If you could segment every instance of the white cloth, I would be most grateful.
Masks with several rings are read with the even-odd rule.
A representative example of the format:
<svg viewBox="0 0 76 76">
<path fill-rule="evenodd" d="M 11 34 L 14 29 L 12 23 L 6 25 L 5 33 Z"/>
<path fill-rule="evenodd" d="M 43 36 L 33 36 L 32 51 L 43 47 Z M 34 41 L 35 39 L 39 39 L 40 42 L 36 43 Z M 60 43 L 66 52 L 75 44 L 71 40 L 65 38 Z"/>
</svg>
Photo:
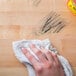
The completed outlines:
<svg viewBox="0 0 76 76">
<path fill-rule="evenodd" d="M 33 54 L 37 59 L 37 56 L 33 53 L 29 47 L 29 46 L 31 43 L 35 44 L 37 48 L 40 48 L 41 46 L 45 48 L 45 49 L 49 49 L 55 53 L 57 53 L 57 51 L 54 47 L 53 49 L 51 42 L 50 43 L 49 39 L 45 39 L 45 40 L 40 41 L 42 40 L 25 40 L 17 41 L 13 42 L 13 48 L 16 58 L 22 63 L 26 65 L 28 70 L 29 76 L 36 76 L 35 73 L 34 69 L 33 68 L 31 63 L 22 52 L 21 48 L 24 47 L 28 49 L 29 52 L 30 50 L 31 54 Z M 58 55 L 59 60 L 61 63 L 64 69 L 65 75 L 68 76 L 73 76 L 73 75 L 70 65 L 66 59 L 62 56 Z"/>
</svg>

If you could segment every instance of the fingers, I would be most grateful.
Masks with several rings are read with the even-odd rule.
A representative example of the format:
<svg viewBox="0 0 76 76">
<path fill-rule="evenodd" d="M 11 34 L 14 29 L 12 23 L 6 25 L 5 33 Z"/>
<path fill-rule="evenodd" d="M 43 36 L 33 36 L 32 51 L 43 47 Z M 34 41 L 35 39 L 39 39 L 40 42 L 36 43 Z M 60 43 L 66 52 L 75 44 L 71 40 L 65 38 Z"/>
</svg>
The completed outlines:
<svg viewBox="0 0 76 76">
<path fill-rule="evenodd" d="M 51 52 L 49 50 L 45 50 L 45 49 L 41 47 L 41 49 L 45 54 L 47 58 L 51 63 L 52 61 L 53 63 L 54 59 Z"/>
<path fill-rule="evenodd" d="M 50 63 L 52 65 L 56 65 L 54 66 L 60 67 L 61 65 L 61 64 L 56 54 L 44 49 L 45 48 L 41 48 L 41 50 L 37 49 L 35 45 L 31 44 L 33 45 L 30 45 L 30 49 L 34 52 L 32 53 L 36 53 L 34 54 L 39 58 L 39 62 L 27 49 L 22 48 L 23 53 L 24 53 L 29 60 L 33 65 L 34 66 L 36 66 L 35 69 L 37 66 L 35 65 L 40 65 L 41 66 L 40 62 L 41 63 L 46 64 L 46 63 Z"/>
<path fill-rule="evenodd" d="M 32 64 L 35 70 L 39 72 L 42 70 L 42 64 L 37 60 L 36 59 L 27 49 L 23 48 L 22 47 L 22 51 L 28 59 Z"/>
<path fill-rule="evenodd" d="M 38 57 L 41 62 L 46 62 L 48 60 L 45 58 L 45 54 L 43 53 L 41 53 L 43 52 L 36 48 L 36 47 L 33 43 L 31 46 L 30 44 L 30 47 L 32 50 Z"/>
<path fill-rule="evenodd" d="M 38 65 L 38 62 L 32 54 L 31 56 L 31 54 L 27 49 L 23 48 L 22 47 L 22 51 L 24 54 L 29 60 L 33 65 L 34 67 L 37 63 Z"/>
<path fill-rule="evenodd" d="M 61 67 L 61 64 L 58 58 L 57 54 L 56 54 L 52 52 L 52 55 L 54 59 L 54 65 L 58 67 Z"/>
<path fill-rule="evenodd" d="M 61 64 L 57 56 L 54 52 L 52 52 L 49 50 L 45 50 L 45 49 L 41 47 L 41 48 L 45 54 L 50 63 L 55 65 L 56 66 L 60 67 L 61 65 Z"/>
</svg>

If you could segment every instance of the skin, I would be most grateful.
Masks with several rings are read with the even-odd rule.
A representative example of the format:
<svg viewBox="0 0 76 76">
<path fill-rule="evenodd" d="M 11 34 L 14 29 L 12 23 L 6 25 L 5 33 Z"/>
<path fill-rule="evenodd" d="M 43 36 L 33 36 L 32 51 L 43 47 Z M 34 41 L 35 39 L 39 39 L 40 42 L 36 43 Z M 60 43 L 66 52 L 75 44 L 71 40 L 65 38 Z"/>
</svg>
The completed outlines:
<svg viewBox="0 0 76 76">
<path fill-rule="evenodd" d="M 29 60 L 32 64 L 34 68 L 36 75 L 37 76 L 65 76 L 62 66 L 58 59 L 57 55 L 55 53 L 48 51 L 50 50 L 45 50 L 42 46 L 40 50 L 36 48 L 37 47 L 33 44 L 31 44 L 30 47 L 31 50 L 36 54 L 39 59 L 38 61 L 32 54 L 31 56 L 31 54 L 26 48 L 22 48 L 22 51 L 24 54 Z"/>
</svg>

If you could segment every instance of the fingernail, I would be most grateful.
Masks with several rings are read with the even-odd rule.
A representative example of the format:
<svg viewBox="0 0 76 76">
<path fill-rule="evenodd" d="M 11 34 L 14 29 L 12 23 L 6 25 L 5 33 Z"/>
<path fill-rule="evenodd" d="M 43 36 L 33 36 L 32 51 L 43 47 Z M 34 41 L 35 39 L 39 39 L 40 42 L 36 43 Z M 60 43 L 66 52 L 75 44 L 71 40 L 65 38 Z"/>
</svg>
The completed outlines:
<svg viewBox="0 0 76 76">
<path fill-rule="evenodd" d="M 22 47 L 21 50 L 25 50 L 26 49 Z"/>
<path fill-rule="evenodd" d="M 22 47 L 22 52 L 25 53 L 27 52 L 27 49 L 23 48 Z"/>
<path fill-rule="evenodd" d="M 52 53 L 53 55 L 57 55 L 53 52 Z"/>
</svg>

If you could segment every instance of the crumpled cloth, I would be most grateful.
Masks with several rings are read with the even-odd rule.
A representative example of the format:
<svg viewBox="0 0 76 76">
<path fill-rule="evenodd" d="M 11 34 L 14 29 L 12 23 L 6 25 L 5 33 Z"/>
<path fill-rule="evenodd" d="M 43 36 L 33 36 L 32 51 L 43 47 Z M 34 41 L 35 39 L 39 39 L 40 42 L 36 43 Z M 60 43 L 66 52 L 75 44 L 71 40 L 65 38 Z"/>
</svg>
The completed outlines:
<svg viewBox="0 0 76 76">
<path fill-rule="evenodd" d="M 40 41 L 42 40 L 25 40 L 17 41 L 13 42 L 13 49 L 16 57 L 19 61 L 27 66 L 27 68 L 29 76 L 36 76 L 35 73 L 34 69 L 33 68 L 31 63 L 23 53 L 21 49 L 25 47 L 26 49 L 27 47 L 28 51 L 30 51 L 33 56 L 34 54 L 34 58 L 35 56 L 38 60 L 38 57 L 32 52 L 30 48 L 29 49 L 30 44 L 35 44 L 38 49 L 41 47 L 43 47 L 48 50 L 49 48 L 49 50 L 55 52 L 53 53 L 57 53 L 57 52 L 56 48 L 52 47 L 52 45 L 49 39 L 45 39 L 45 40 Z M 67 62 L 67 58 L 66 60 L 63 56 L 60 55 L 57 55 L 59 59 L 59 61 L 60 61 L 62 65 L 66 76 L 73 76 L 73 73 L 70 65 L 68 61 Z"/>
</svg>

